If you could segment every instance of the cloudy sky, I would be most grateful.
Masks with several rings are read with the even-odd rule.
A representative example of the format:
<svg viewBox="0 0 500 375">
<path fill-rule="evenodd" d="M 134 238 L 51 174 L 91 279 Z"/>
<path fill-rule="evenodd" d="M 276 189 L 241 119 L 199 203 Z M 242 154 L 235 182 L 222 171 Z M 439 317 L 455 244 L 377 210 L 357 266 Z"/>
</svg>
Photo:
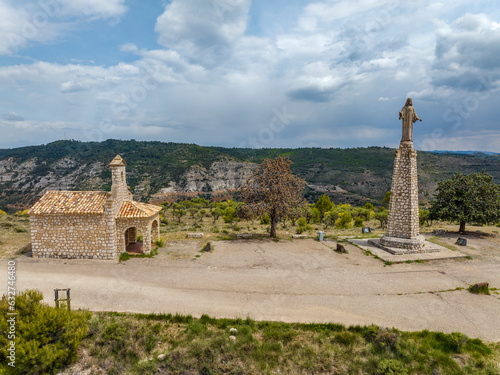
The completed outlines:
<svg viewBox="0 0 500 375">
<path fill-rule="evenodd" d="M 422 122 L 415 123 L 414 144 L 420 150 L 476 150 L 500 152 L 500 123 L 497 111 L 500 97 L 500 8 L 495 0 L 412 1 L 394 0 L 179 0 L 165 1 L 147 0 L 0 0 L 0 149 L 46 143 L 60 139 L 99 141 L 109 138 L 182 142 L 237 147 L 332 147 L 397 146 L 402 135 L 398 113 L 410 95 Z"/>
</svg>

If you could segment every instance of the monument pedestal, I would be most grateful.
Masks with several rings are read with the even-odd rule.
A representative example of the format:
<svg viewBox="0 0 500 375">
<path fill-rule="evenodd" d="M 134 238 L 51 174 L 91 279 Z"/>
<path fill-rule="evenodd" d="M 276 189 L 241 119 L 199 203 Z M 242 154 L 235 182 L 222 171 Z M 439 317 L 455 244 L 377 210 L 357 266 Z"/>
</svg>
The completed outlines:
<svg viewBox="0 0 500 375">
<path fill-rule="evenodd" d="M 405 250 L 414 251 L 418 251 L 422 250 L 425 242 L 425 237 L 421 235 L 411 238 L 407 238 L 393 237 L 385 235 L 380 238 L 380 245 L 390 248 L 400 248 Z"/>
<path fill-rule="evenodd" d="M 381 237 L 377 245 L 381 248 L 390 249 L 402 249 L 402 253 L 409 254 L 407 253 L 425 252 L 424 248 L 425 238 L 419 234 L 419 215 L 418 192 L 417 163 L 417 153 L 413 148 L 413 143 L 410 141 L 402 141 L 399 150 L 396 150 L 390 200 L 387 230 L 387 234 Z"/>
</svg>

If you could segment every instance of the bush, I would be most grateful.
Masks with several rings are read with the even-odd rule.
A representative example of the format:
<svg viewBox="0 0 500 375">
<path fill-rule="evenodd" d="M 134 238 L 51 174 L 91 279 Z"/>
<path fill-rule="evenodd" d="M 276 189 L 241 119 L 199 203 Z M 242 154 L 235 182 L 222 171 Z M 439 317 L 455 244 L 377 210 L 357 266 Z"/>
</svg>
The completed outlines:
<svg viewBox="0 0 500 375">
<path fill-rule="evenodd" d="M 302 217 L 303 218 L 299 218 L 298 222 L 298 226 L 296 230 L 297 235 L 298 234 L 301 234 L 305 232 L 313 229 L 314 228 L 310 225 L 308 223 L 306 219 Z"/>
<path fill-rule="evenodd" d="M 260 220 L 260 224 L 263 225 L 268 225 L 270 224 L 270 220 L 269 215 L 266 214 L 266 215 L 261 218 Z"/>
<path fill-rule="evenodd" d="M 239 225 L 235 224 L 232 226 L 233 231 L 237 231 L 237 232 L 241 230 L 241 227 Z"/>
<path fill-rule="evenodd" d="M 363 227 L 364 223 L 363 218 L 359 216 L 354 220 L 354 226 L 357 227 Z"/>
<path fill-rule="evenodd" d="M 489 289 L 489 285 L 486 283 L 482 284 L 478 284 L 470 285 L 468 289 L 469 291 L 470 292 L 476 294 L 485 294 L 489 295 L 490 294 Z"/>
<path fill-rule="evenodd" d="M 76 359 L 78 346 L 87 333 L 88 325 L 91 314 L 83 311 L 69 311 L 65 309 L 57 309 L 42 303 L 43 295 L 39 290 L 27 290 L 16 296 L 16 308 L 17 316 L 15 341 L 16 345 L 15 368 L 6 365 L 6 374 L 27 374 L 31 375 L 44 374 L 53 374 L 63 367 L 68 365 Z M 8 331 L 7 314 L 9 310 L 8 298 L 4 295 L 0 303 L 0 329 L 3 333 Z M 8 336 L 3 334 L 0 337 L 0 363 L 6 363 L 11 362 L 8 358 Z"/>
<path fill-rule="evenodd" d="M 303 217 L 302 217 L 300 218 L 299 218 L 297 223 L 299 227 L 304 227 L 308 225 L 308 224 L 307 220 Z"/>
<path fill-rule="evenodd" d="M 339 212 L 339 217 L 335 222 L 335 228 L 342 229 L 347 229 L 352 227 L 353 223 L 352 217 L 350 213 L 348 212 L 341 212 L 340 214 Z"/>
<path fill-rule="evenodd" d="M 230 207 L 227 207 L 224 211 L 223 219 L 225 223 L 232 223 L 234 219 L 235 212 L 236 212 L 234 208 Z"/>
<path fill-rule="evenodd" d="M 30 216 L 28 212 L 29 212 L 29 209 L 24 210 L 18 211 L 13 215 L 17 216 L 22 217 L 28 217 Z"/>
<path fill-rule="evenodd" d="M 155 241 L 155 243 L 158 249 L 159 248 L 160 248 L 164 246 L 165 244 L 165 240 L 161 237 L 159 238 Z"/>
<path fill-rule="evenodd" d="M 131 257 L 129 253 L 127 252 L 122 252 L 119 257 L 119 262 L 125 261 L 130 259 Z"/>
<path fill-rule="evenodd" d="M 4 211 L 0 209 L 0 216 L 2 215 L 6 215 L 8 214 Z"/>
<path fill-rule="evenodd" d="M 377 369 L 377 373 L 381 375 L 404 375 L 408 374 L 408 370 L 405 367 L 403 363 L 397 360 L 391 359 L 384 359 L 380 361 Z"/>
</svg>

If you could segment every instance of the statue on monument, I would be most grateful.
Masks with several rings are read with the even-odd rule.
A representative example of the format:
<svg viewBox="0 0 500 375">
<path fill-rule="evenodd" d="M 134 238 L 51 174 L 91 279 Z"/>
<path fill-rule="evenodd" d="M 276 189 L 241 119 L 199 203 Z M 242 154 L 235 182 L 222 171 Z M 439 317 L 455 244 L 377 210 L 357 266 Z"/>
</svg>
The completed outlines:
<svg viewBox="0 0 500 375">
<path fill-rule="evenodd" d="M 413 125 L 417 120 L 422 121 L 418 116 L 415 111 L 414 107 L 412 105 L 412 98 L 407 98 L 405 105 L 399 113 L 399 119 L 402 120 L 402 137 L 401 142 L 412 142 L 413 130 Z"/>
</svg>

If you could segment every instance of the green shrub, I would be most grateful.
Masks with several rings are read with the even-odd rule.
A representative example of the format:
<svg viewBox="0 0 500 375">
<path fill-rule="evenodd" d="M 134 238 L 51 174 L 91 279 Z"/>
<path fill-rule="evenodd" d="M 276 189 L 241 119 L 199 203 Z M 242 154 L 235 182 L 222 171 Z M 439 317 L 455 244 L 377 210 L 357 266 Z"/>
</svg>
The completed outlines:
<svg viewBox="0 0 500 375">
<path fill-rule="evenodd" d="M 119 262 L 125 261 L 130 259 L 131 257 L 131 255 L 127 252 L 122 252 L 119 257 Z"/>
<path fill-rule="evenodd" d="M 233 231 L 240 231 L 241 229 L 241 227 L 239 225 L 235 224 L 232 226 Z"/>
<path fill-rule="evenodd" d="M 165 244 L 165 240 L 161 237 L 159 238 L 155 241 L 155 243 L 158 249 L 159 248 L 160 248 L 164 246 Z"/>
<path fill-rule="evenodd" d="M 347 229 L 352 227 L 353 223 L 352 217 L 350 213 L 348 212 L 341 212 L 339 213 L 339 217 L 335 222 L 335 228 L 342 229 Z"/>
<path fill-rule="evenodd" d="M 268 225 L 270 224 L 270 220 L 269 215 L 268 216 L 267 214 L 263 216 L 260 220 L 260 224 L 263 225 Z"/>
<path fill-rule="evenodd" d="M 313 229 L 314 228 L 310 225 L 308 223 L 306 219 L 302 217 L 297 221 L 298 226 L 296 230 L 297 235 L 298 234 L 301 234 L 305 232 Z"/>
<path fill-rule="evenodd" d="M 139 242 L 143 242 L 143 236 L 142 235 L 138 235 L 136 239 L 138 243 Z"/>
<path fill-rule="evenodd" d="M 377 369 L 377 373 L 381 375 L 404 375 L 408 374 L 408 370 L 405 367 L 403 363 L 397 360 L 391 359 L 384 359 L 379 362 Z"/>
<path fill-rule="evenodd" d="M 230 207 L 228 207 L 224 210 L 223 219 L 225 223 L 231 223 L 233 222 L 235 217 L 234 217 L 236 212 L 234 208 Z"/>
<path fill-rule="evenodd" d="M 488 284 L 483 284 L 481 285 L 477 284 L 473 284 L 475 285 L 470 285 L 468 289 L 469 291 L 470 292 L 476 294 L 484 294 L 489 295 L 490 293 Z"/>
<path fill-rule="evenodd" d="M 307 218 L 302 217 L 298 219 L 297 224 L 300 227 L 304 227 L 308 225 L 308 223 L 306 219 Z"/>
<path fill-rule="evenodd" d="M 354 221 L 354 226 L 357 227 L 363 227 L 364 223 L 363 218 L 360 216 L 358 216 Z"/>
<path fill-rule="evenodd" d="M 43 295 L 39 290 L 27 290 L 16 296 L 16 310 L 17 314 L 15 345 L 16 349 L 15 360 L 15 368 L 7 366 L 5 374 L 24 374 L 28 375 L 47 374 L 53 374 L 63 367 L 68 365 L 77 358 L 77 350 L 81 341 L 86 335 L 91 314 L 83 311 L 69 311 L 65 309 L 57 309 L 42 303 Z M 0 331 L 4 332 L 8 331 L 7 313 L 9 312 L 8 298 L 4 295 L 0 303 Z M 0 337 L 0 363 L 9 363 L 8 344 L 10 340 L 3 333 Z"/>
</svg>

